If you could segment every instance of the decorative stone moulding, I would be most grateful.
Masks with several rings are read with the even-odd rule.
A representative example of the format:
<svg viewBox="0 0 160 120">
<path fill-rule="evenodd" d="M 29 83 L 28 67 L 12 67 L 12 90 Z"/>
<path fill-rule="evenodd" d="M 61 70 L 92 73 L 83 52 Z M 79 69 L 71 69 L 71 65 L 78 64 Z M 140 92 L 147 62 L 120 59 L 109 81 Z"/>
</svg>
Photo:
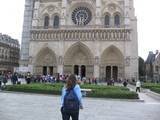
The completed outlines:
<svg viewBox="0 0 160 120">
<path fill-rule="evenodd" d="M 112 41 L 130 41 L 131 30 L 129 29 L 117 28 L 119 29 L 109 29 L 105 28 L 97 29 L 93 28 L 95 29 L 56 29 L 44 30 L 46 29 L 40 30 L 32 30 L 31 33 L 31 40 L 34 41 L 40 41 L 51 40 L 51 41 L 55 40 L 59 40 L 76 41 L 91 41 L 95 40 Z"/>
</svg>

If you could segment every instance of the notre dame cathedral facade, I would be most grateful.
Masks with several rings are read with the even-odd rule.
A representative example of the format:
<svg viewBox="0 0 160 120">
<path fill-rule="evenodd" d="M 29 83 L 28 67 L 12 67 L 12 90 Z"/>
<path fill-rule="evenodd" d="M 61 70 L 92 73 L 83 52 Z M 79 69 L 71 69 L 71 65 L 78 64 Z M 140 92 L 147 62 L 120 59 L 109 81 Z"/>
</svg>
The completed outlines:
<svg viewBox="0 0 160 120">
<path fill-rule="evenodd" d="M 137 20 L 134 11 L 133 0 L 25 0 L 24 22 L 22 35 L 21 54 L 21 66 L 27 66 L 32 74 L 49 74 L 53 75 L 57 73 L 64 74 L 68 74 L 72 73 L 88 78 L 93 76 L 99 78 L 99 80 L 126 78 L 127 79 L 138 78 L 138 55 L 137 24 Z"/>
</svg>

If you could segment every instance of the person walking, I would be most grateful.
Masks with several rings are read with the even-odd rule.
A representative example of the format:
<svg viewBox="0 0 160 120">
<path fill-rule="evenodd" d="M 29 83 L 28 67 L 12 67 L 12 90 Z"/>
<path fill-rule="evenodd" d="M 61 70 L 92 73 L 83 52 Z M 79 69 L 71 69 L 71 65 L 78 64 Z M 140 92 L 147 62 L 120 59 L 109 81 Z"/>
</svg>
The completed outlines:
<svg viewBox="0 0 160 120">
<path fill-rule="evenodd" d="M 17 84 L 18 78 L 17 73 L 14 73 L 11 78 L 12 83 L 13 85 Z"/>
<path fill-rule="evenodd" d="M 141 84 L 139 80 L 137 80 L 136 85 L 136 92 L 139 91 L 140 93 L 140 90 Z"/>
<path fill-rule="evenodd" d="M 62 106 L 61 107 L 62 119 L 65 120 L 70 120 L 70 116 L 72 119 L 73 120 L 79 120 L 79 109 L 83 109 L 82 100 L 82 95 L 80 87 L 77 83 L 75 75 L 73 75 L 73 74 L 69 76 L 66 82 L 66 84 L 62 89 L 61 104 Z"/>
<path fill-rule="evenodd" d="M 127 87 L 128 84 L 126 78 L 123 83 L 123 86 L 126 87 Z"/>
<path fill-rule="evenodd" d="M 9 76 L 5 75 L 3 77 L 3 86 L 6 87 L 6 83 L 8 82 L 8 77 Z"/>
<path fill-rule="evenodd" d="M 0 73 L 0 90 L 2 86 L 3 77 L 2 73 Z"/>
<path fill-rule="evenodd" d="M 28 84 L 32 83 L 31 82 L 31 76 L 30 72 L 28 72 L 26 78 L 27 85 Z"/>
</svg>

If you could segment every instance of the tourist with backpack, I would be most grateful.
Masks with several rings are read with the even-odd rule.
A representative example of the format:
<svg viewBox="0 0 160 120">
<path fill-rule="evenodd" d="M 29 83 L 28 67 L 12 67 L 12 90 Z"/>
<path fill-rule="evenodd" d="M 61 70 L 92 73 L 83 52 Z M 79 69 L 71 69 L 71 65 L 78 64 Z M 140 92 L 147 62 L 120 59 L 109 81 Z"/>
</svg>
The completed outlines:
<svg viewBox="0 0 160 120">
<path fill-rule="evenodd" d="M 73 120 L 79 120 L 79 109 L 83 109 L 82 102 L 82 95 L 80 87 L 77 83 L 75 75 L 70 75 L 67 80 L 66 83 L 67 84 L 63 87 L 62 92 L 61 102 L 62 106 L 61 108 L 62 118 L 64 120 L 70 120 L 70 116 L 72 119 Z"/>
</svg>

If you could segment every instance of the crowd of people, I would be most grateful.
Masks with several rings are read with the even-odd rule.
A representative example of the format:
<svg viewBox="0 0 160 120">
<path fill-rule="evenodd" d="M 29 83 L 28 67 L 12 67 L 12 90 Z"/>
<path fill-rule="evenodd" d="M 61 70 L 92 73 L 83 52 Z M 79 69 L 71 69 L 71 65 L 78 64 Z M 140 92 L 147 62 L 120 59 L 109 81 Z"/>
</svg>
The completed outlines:
<svg viewBox="0 0 160 120">
<path fill-rule="evenodd" d="M 0 74 L 0 90 L 2 86 L 2 82 L 4 85 L 5 86 L 7 82 L 7 76 L 1 73 Z"/>
<path fill-rule="evenodd" d="M 12 74 L 13 73 L 8 72 L 10 73 L 4 74 L 6 73 L 0 73 L 0 84 L 4 83 L 5 84 L 9 81 L 7 80 L 11 80 L 11 83 L 14 84 L 20 84 L 19 78 L 23 78 L 25 79 L 27 84 L 34 83 L 49 83 L 62 82 L 66 82 L 66 81 L 69 76 L 68 74 L 60 75 L 49 75 L 51 74 L 43 75 L 33 75 L 29 72 L 24 75 L 17 73 L 16 72 Z M 81 81 L 81 82 L 85 84 L 85 83 L 92 84 L 98 84 L 99 80 L 95 77 L 85 78 L 87 77 L 81 77 L 80 75 L 76 75 L 76 79 Z M 117 81 L 113 79 L 109 80 L 106 80 L 107 84 L 110 85 L 114 85 L 115 81 L 116 83 Z"/>
<path fill-rule="evenodd" d="M 67 79 L 70 76 L 67 74 L 61 75 L 57 74 L 59 75 L 49 75 L 51 74 L 43 75 L 33 75 L 29 72 L 28 72 L 24 75 L 14 72 L 16 73 L 14 73 L 8 72 L 10 73 L 0 73 L 0 86 L 1 88 L 3 83 L 3 87 L 5 87 L 7 82 L 10 81 L 11 81 L 10 83 L 14 85 L 17 84 L 21 84 L 21 79 L 25 79 L 26 84 L 35 83 L 55 83 L 60 82 L 65 83 Z M 86 84 L 86 83 L 90 84 L 94 84 L 92 83 L 96 84 L 98 83 L 97 78 L 92 77 L 92 78 L 87 79 L 86 77 L 82 77 L 78 75 L 76 75 L 76 79 L 82 83 Z"/>
<path fill-rule="evenodd" d="M 6 87 L 6 83 L 10 80 L 11 80 L 11 82 L 14 86 L 14 84 L 18 84 L 18 74 L 17 73 L 11 74 L 10 72 L 8 73 L 1 73 L 0 71 L 0 89 L 3 87 Z M 2 85 L 3 83 L 3 86 Z"/>
<path fill-rule="evenodd" d="M 29 71 L 27 74 L 23 75 L 16 73 L 11 74 L 10 72 L 6 74 L 0 72 L 0 90 L 3 87 L 5 87 L 7 82 L 10 80 L 13 85 L 17 84 L 21 84 L 20 78 L 25 79 L 26 83 L 26 84 L 35 83 L 51 83 L 51 84 L 59 82 L 66 83 L 67 79 L 69 76 L 68 74 L 60 75 L 55 75 L 57 76 L 46 74 L 48 75 L 32 75 Z M 75 75 L 76 79 L 79 81 L 81 82 L 79 83 L 86 84 L 98 84 L 99 80 L 95 77 L 88 78 L 79 76 L 80 75 Z M 125 79 L 121 79 L 115 80 L 112 78 L 109 80 L 104 81 L 108 84 L 107 85 L 115 86 L 114 85 L 115 83 L 119 83 L 123 85 L 125 87 L 127 87 L 129 80 Z M 139 91 L 140 93 L 140 85 L 141 87 L 139 80 L 136 84 L 136 92 Z"/>
<path fill-rule="evenodd" d="M 53 76 L 55 75 L 46 74 L 48 75 L 31 75 L 30 73 L 26 73 L 28 74 L 25 76 L 26 83 L 29 84 L 32 82 L 33 83 L 38 83 L 36 82 L 41 83 L 53 83 L 60 82 L 65 83 L 67 79 L 69 76 L 68 74 Z M 80 77 L 79 75 L 75 75 L 76 79 L 82 83 L 87 84 L 85 83 L 92 84 L 96 84 L 98 83 L 97 78 L 91 77 L 93 78 L 88 78 L 88 79 L 85 77 Z"/>
</svg>

